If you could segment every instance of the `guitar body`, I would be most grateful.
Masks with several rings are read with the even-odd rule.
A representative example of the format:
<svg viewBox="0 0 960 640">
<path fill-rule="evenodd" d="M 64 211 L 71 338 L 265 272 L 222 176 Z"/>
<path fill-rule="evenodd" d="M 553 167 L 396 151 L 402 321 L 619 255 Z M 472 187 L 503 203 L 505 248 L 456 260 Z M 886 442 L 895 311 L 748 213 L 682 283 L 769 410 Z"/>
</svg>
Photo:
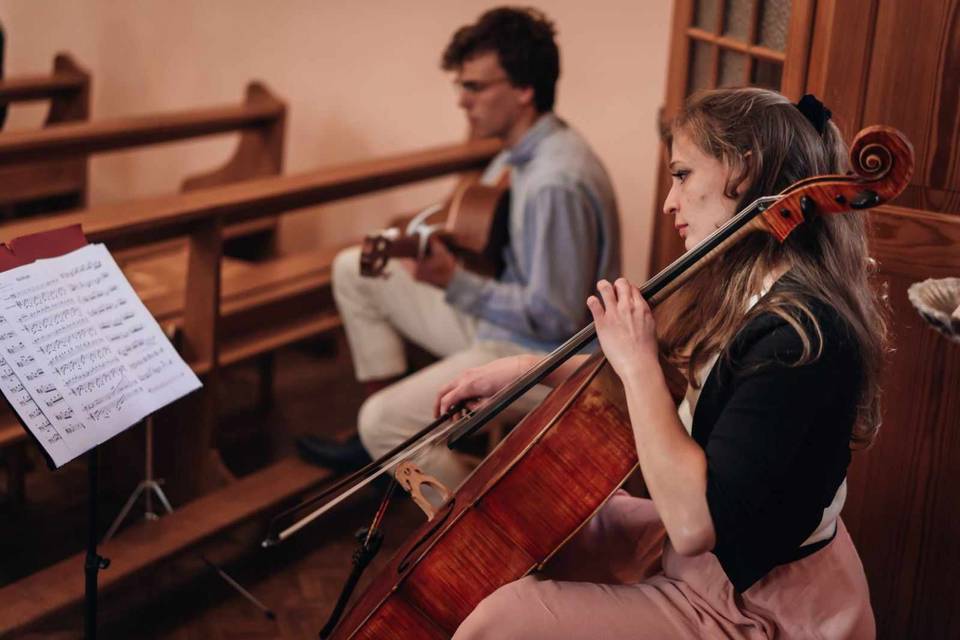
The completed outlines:
<svg viewBox="0 0 960 640">
<path fill-rule="evenodd" d="M 391 257 L 420 258 L 427 250 L 429 237 L 436 235 L 460 258 L 468 269 L 486 275 L 497 276 L 503 268 L 502 249 L 509 240 L 509 174 L 505 172 L 495 185 L 480 183 L 480 174 L 470 173 L 460 180 L 446 203 L 433 211 L 425 210 L 426 215 L 417 216 L 404 232 L 396 228 L 368 236 L 363 240 L 360 269 L 362 275 L 372 277 L 380 276 Z"/>
</svg>

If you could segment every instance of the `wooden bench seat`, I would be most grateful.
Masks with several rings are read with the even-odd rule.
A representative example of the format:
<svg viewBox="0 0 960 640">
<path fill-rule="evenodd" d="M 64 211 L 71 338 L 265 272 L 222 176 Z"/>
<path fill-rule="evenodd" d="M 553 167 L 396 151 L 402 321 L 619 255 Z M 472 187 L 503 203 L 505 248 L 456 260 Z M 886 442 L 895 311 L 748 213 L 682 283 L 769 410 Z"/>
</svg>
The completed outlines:
<svg viewBox="0 0 960 640">
<path fill-rule="evenodd" d="M 219 337 L 219 361 L 221 365 L 230 365 L 340 326 L 329 292 L 331 262 L 337 250 L 333 248 L 298 253 L 254 263 L 228 258 L 223 260 Z M 182 320 L 185 292 L 187 257 L 185 250 L 179 254 L 135 261 L 122 268 L 148 308 L 161 324 L 172 323 L 179 326 Z"/>
</svg>

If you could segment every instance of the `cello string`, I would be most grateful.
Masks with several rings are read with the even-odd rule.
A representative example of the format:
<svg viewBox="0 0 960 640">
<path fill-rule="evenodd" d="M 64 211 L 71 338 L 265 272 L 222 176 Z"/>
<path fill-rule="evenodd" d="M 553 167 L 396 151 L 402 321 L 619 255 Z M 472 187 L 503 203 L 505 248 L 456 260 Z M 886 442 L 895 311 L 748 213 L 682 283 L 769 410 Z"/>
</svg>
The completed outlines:
<svg viewBox="0 0 960 640">
<path fill-rule="evenodd" d="M 419 432 L 367 466 L 345 478 L 317 496 L 274 517 L 268 529 L 272 532 L 276 523 L 286 517 L 318 503 L 319 507 L 303 518 L 274 535 L 268 535 L 261 544 L 265 547 L 273 546 L 286 539 L 335 507 L 402 462 L 446 438 L 448 448 L 479 430 L 504 408 L 537 384 L 571 356 L 589 344 L 595 337 L 595 326 L 591 322 L 512 383 L 492 396 L 489 400 L 476 410 L 442 428 L 442 425 L 461 412 L 461 406 L 454 406 Z M 757 198 L 740 212 L 641 286 L 641 293 L 649 299 L 697 262 L 720 242 L 742 227 L 769 204 L 784 196 L 780 195 Z"/>
</svg>

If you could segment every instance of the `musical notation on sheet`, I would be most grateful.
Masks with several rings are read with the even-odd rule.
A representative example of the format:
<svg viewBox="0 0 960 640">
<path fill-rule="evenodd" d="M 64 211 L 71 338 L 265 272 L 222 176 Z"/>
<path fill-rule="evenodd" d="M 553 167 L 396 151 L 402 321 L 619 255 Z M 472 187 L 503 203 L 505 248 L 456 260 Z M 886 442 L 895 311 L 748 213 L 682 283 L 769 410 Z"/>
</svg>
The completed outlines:
<svg viewBox="0 0 960 640">
<path fill-rule="evenodd" d="M 179 356 L 103 245 L 90 245 L 62 257 L 42 260 L 0 274 L 0 387 L 26 425 L 45 447 L 57 466 L 115 435 L 163 406 L 200 387 L 200 382 Z"/>
<path fill-rule="evenodd" d="M 55 427 L 51 424 L 10 365 L 0 356 L 0 389 L 8 399 L 15 410 L 21 417 L 27 427 L 38 439 L 52 455 L 55 460 L 67 458 L 70 453 L 65 441 Z"/>
</svg>

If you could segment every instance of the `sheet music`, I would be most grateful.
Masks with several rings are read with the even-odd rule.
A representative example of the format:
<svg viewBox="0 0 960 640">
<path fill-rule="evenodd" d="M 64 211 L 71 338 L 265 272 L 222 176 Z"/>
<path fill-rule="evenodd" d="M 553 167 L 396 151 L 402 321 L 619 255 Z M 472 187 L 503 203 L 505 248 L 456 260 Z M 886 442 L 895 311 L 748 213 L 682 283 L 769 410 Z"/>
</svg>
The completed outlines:
<svg viewBox="0 0 960 640">
<path fill-rule="evenodd" d="M 200 381 L 176 352 L 103 245 L 89 245 L 61 257 L 42 260 L 0 274 L 0 352 L 7 368 L 0 367 L 0 386 L 30 431 L 38 438 L 58 466 L 116 435 L 147 415 L 200 387 Z"/>
</svg>

